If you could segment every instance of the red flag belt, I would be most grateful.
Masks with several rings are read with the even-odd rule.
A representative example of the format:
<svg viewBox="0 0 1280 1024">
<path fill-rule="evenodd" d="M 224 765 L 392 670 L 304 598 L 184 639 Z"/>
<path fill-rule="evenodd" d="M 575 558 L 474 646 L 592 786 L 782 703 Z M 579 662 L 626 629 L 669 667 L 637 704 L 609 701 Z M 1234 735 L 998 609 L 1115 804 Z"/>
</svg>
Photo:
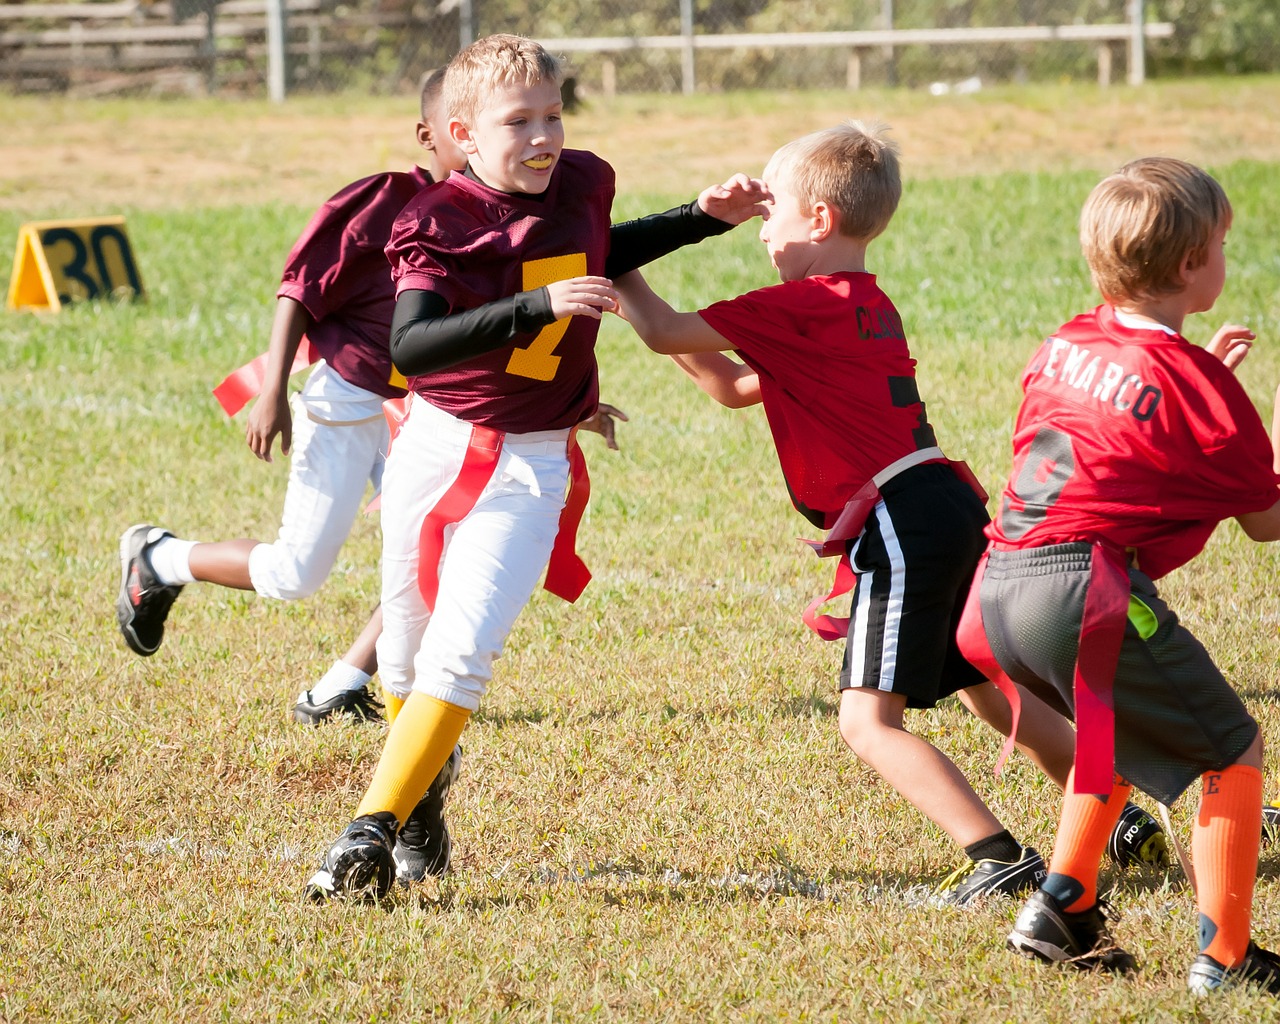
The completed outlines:
<svg viewBox="0 0 1280 1024">
<path fill-rule="evenodd" d="M 265 379 L 265 373 L 269 353 L 263 353 L 253 360 L 229 374 L 212 392 L 228 416 L 234 416 L 252 399 L 259 395 Z M 304 337 L 300 343 L 289 371 L 290 376 L 318 361 L 320 357 L 313 349 L 308 339 Z"/>
</svg>

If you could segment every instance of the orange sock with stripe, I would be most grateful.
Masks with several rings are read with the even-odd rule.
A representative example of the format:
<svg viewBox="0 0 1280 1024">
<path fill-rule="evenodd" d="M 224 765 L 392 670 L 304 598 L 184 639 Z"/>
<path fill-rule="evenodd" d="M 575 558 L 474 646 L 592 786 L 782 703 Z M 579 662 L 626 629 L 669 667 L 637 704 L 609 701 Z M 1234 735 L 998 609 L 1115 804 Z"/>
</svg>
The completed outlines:
<svg viewBox="0 0 1280 1024">
<path fill-rule="evenodd" d="M 1078 912 L 1094 906 L 1097 901 L 1097 880 L 1100 864 L 1109 839 L 1132 790 L 1132 786 L 1117 775 L 1110 795 L 1083 794 L 1074 792 L 1074 768 L 1067 779 L 1062 813 L 1047 877 L 1042 887 L 1069 912 Z"/>
<path fill-rule="evenodd" d="M 1200 949 L 1226 967 L 1236 966 L 1245 956 L 1251 933 L 1251 914 L 1261 830 L 1262 772 L 1255 767 L 1235 764 L 1222 771 L 1203 775 L 1201 798 L 1192 838 L 1192 852 L 1198 891 Z"/>
<path fill-rule="evenodd" d="M 471 715 L 468 710 L 414 690 L 405 701 L 390 729 L 372 781 L 357 811 L 357 817 L 383 811 L 391 812 L 401 827 L 448 759 Z"/>
</svg>

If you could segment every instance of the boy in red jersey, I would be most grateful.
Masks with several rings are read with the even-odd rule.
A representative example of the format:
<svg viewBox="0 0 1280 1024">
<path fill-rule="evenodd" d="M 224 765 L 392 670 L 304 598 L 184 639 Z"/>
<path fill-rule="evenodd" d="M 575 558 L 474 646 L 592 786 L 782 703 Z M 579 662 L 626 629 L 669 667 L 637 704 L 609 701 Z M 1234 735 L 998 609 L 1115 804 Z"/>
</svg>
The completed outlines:
<svg viewBox="0 0 1280 1024">
<path fill-rule="evenodd" d="M 905 709 L 930 707 L 956 691 L 982 717 L 999 716 L 1005 699 L 959 653 L 953 636 L 970 579 L 984 546 L 985 503 L 939 450 L 917 389 L 914 367 L 897 310 L 865 268 L 867 246 L 888 226 L 901 194 L 897 155 L 882 127 L 852 122 L 794 140 L 774 154 L 763 176 L 772 195 L 760 234 L 782 282 L 691 313 L 676 313 L 636 273 L 616 282 L 624 315 L 651 349 L 670 354 L 709 395 L 728 406 L 764 405 L 792 502 L 815 526 L 831 530 L 825 549 L 843 555 L 842 571 L 853 570 L 853 614 L 846 627 L 819 630 L 828 640 L 847 635 L 839 715 L 840 734 L 853 752 L 965 849 L 970 861 L 941 886 L 941 895 L 962 906 L 987 893 L 1030 889 L 1045 874 L 1043 859 L 1004 829 L 945 754 L 904 727 Z M 1067 721 L 1028 695 L 1019 736 L 1024 749 L 1061 785 L 1069 771 L 1072 739 Z M 722 354 L 736 349 L 746 365 Z"/>
<path fill-rule="evenodd" d="M 398 294 L 390 344 L 394 363 L 408 378 L 410 405 L 389 453 L 382 500 L 384 624 L 376 650 L 388 701 L 400 705 L 374 776 L 352 822 L 330 847 L 307 887 L 313 898 L 384 896 L 390 884 L 397 833 L 451 752 L 486 688 L 492 664 L 545 567 L 548 588 L 572 601 L 589 578 L 571 543 L 585 497 L 585 471 L 572 429 L 599 407 L 595 343 L 601 311 L 616 304 L 610 277 L 677 247 L 724 231 L 757 213 L 761 185 L 742 177 L 704 191 L 695 205 L 612 227 L 613 169 L 590 153 L 563 149 L 559 63 L 532 40 L 499 34 L 472 43 L 449 62 L 444 88 L 451 136 L 468 157 L 468 170 L 421 194 L 398 217 L 387 249 Z"/>
<path fill-rule="evenodd" d="M 1018 913 L 1008 945 L 1026 956 L 1087 969 L 1130 970 L 1136 960 L 1111 942 L 1097 895 L 1098 866 L 1108 834 L 1133 785 L 1168 805 L 1199 778 L 1200 800 L 1191 843 L 1196 874 L 1200 952 L 1189 969 L 1188 986 L 1200 995 L 1243 981 L 1280 996 L 1280 959 L 1251 942 L 1251 907 L 1259 844 L 1262 746 L 1258 726 L 1204 649 L 1159 597 L 1153 582 L 1198 554 L 1221 519 L 1235 518 L 1254 541 L 1280 540 L 1280 449 L 1231 371 L 1254 337 L 1245 327 L 1223 327 L 1206 351 L 1180 335 L 1187 316 L 1213 308 L 1225 278 L 1224 241 L 1233 213 L 1221 186 L 1204 171 L 1176 159 L 1152 158 L 1134 161 L 1098 184 L 1083 207 L 1079 231 L 1083 252 L 1104 303 L 1061 327 L 1040 347 L 1023 372 L 1024 397 L 1013 435 L 1014 468 L 989 533 L 992 544 L 961 628 L 962 650 L 977 664 L 998 668 L 1076 718 L 1079 739 L 1048 877 Z"/>
</svg>

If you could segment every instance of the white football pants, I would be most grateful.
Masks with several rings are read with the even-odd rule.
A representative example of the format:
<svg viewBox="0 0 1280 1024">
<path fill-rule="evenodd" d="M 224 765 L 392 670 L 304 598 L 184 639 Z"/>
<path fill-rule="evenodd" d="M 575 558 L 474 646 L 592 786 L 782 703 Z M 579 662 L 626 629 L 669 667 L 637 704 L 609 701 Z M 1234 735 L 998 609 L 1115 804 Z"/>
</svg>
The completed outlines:
<svg viewBox="0 0 1280 1024">
<path fill-rule="evenodd" d="M 472 711 L 476 710 L 514 622 L 530 598 L 548 562 L 556 538 L 568 480 L 568 430 L 506 435 L 497 465 L 470 512 L 458 523 L 445 528 L 435 613 L 429 612 L 418 588 L 419 536 L 424 518 L 457 477 L 468 448 L 471 426 L 415 396 L 388 458 L 382 494 L 383 574 L 383 631 L 376 647 L 382 684 L 403 700 L 413 689 Z"/>
</svg>

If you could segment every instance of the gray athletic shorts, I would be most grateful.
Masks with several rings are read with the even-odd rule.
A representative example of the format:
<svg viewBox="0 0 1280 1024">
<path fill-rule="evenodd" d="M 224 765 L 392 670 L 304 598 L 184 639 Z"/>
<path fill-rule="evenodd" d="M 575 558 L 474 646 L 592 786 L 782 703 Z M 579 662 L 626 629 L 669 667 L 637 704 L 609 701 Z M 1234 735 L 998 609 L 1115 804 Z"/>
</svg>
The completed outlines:
<svg viewBox="0 0 1280 1024">
<path fill-rule="evenodd" d="M 1203 647 L 1158 596 L 1153 582 L 1144 573 L 1130 569 L 1130 612 L 1114 681 L 1116 771 L 1161 803 L 1172 804 L 1199 776 L 1234 764 L 1258 735 L 1258 726 Z M 1018 551 L 991 551 L 980 591 L 985 634 L 998 661 L 1011 678 L 1071 717 L 1074 706 L 1074 674 L 1082 613 L 1090 577 L 1091 549 L 1087 543 L 1072 543 Z"/>
</svg>

